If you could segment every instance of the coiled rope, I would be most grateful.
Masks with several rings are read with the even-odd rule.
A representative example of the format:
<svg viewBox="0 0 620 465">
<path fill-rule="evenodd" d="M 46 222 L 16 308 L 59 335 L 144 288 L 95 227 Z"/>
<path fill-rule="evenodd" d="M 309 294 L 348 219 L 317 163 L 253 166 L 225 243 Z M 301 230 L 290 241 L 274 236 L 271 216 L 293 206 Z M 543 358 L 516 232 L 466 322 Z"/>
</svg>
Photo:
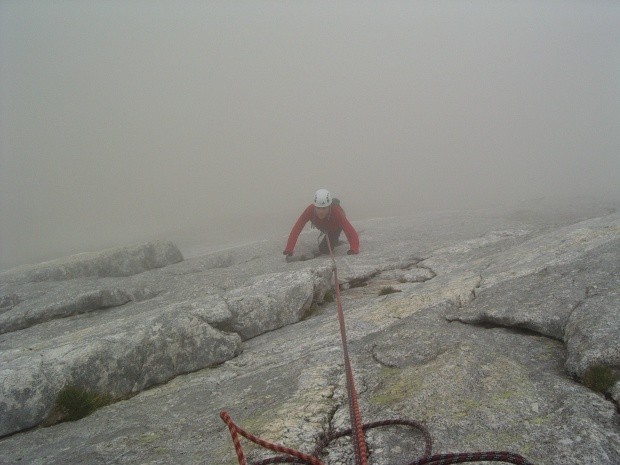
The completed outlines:
<svg viewBox="0 0 620 465">
<path fill-rule="evenodd" d="M 325 235 L 331 260 L 334 277 L 334 285 L 346 378 L 350 419 L 352 428 L 339 431 L 326 432 L 319 437 L 316 447 L 311 454 L 304 453 L 291 448 L 264 440 L 240 428 L 232 419 L 226 411 L 221 411 L 220 416 L 229 429 L 238 460 L 239 465 L 247 465 L 239 435 L 262 447 L 282 455 L 276 456 L 253 462 L 249 465 L 281 464 L 285 463 L 315 465 L 327 465 L 318 458 L 332 441 L 345 436 L 352 436 L 355 465 L 368 465 L 368 456 L 365 440 L 364 431 L 378 427 L 397 425 L 407 426 L 417 430 L 422 434 L 425 444 L 425 448 L 423 456 L 406 465 L 446 465 L 459 463 L 492 461 L 522 465 L 535 465 L 518 454 L 505 451 L 474 452 L 438 454 L 432 455 L 432 439 L 426 427 L 417 421 L 397 419 L 378 421 L 364 424 L 361 419 L 352 369 L 349 356 L 344 316 L 341 303 L 336 262 L 328 235 Z"/>
</svg>

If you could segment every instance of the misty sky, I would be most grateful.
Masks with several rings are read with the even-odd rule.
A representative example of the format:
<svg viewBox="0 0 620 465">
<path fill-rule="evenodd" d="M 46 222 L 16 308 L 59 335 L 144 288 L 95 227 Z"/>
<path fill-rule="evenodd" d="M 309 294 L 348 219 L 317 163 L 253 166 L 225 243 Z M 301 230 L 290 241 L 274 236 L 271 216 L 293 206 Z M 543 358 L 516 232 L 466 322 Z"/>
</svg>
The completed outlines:
<svg viewBox="0 0 620 465">
<path fill-rule="evenodd" d="M 325 187 L 341 198 L 350 220 L 408 214 L 419 210 L 470 208 L 549 196 L 584 195 L 620 199 L 620 1 L 304 1 L 0 0 L 0 269 L 74 253 L 158 238 L 208 244 L 273 237 L 283 239 L 317 188 Z"/>
</svg>

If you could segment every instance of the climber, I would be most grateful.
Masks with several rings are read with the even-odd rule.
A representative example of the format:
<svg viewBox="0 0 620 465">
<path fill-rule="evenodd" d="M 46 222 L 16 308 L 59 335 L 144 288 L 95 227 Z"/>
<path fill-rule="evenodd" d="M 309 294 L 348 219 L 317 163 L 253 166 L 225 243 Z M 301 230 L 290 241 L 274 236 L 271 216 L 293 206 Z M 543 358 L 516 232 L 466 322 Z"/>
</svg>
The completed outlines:
<svg viewBox="0 0 620 465">
<path fill-rule="evenodd" d="M 338 245 L 340 233 L 344 230 L 346 236 L 349 243 L 349 249 L 347 253 L 350 255 L 359 253 L 359 240 L 357 232 L 347 219 L 338 199 L 332 197 L 329 191 L 325 189 L 318 189 L 315 194 L 313 203 L 308 206 L 303 212 L 294 225 L 290 233 L 286 247 L 283 253 L 288 257 L 291 257 L 299 235 L 307 222 L 310 221 L 312 225 L 321 231 L 325 236 L 319 245 L 319 254 L 329 254 L 329 249 L 327 242 L 328 236 L 332 249 Z"/>
</svg>

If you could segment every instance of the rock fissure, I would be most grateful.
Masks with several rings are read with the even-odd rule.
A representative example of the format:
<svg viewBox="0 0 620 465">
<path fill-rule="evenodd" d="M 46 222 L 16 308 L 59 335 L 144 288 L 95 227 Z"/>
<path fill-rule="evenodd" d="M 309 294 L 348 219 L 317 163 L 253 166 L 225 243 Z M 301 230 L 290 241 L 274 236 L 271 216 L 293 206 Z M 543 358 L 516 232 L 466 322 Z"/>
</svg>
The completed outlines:
<svg viewBox="0 0 620 465">
<path fill-rule="evenodd" d="M 515 334 L 526 336 L 540 337 L 562 342 L 562 339 L 555 338 L 547 334 L 542 333 L 525 325 L 524 326 L 507 323 L 503 324 L 494 319 L 485 319 L 483 318 L 479 319 L 475 322 L 466 322 L 447 317 L 446 319 L 452 323 L 457 323 L 475 326 L 480 328 L 489 330 L 496 329 L 502 329 Z"/>
<path fill-rule="evenodd" d="M 415 264 L 415 268 L 420 269 L 427 270 L 431 275 L 430 277 L 424 280 L 425 281 L 427 281 L 436 277 L 437 275 L 437 273 L 429 266 Z"/>
<path fill-rule="evenodd" d="M 371 356 L 374 361 L 381 366 L 383 366 L 389 368 L 399 368 L 398 364 L 390 362 L 384 360 L 375 349 L 376 349 L 377 345 L 375 343 L 370 349 Z"/>
</svg>

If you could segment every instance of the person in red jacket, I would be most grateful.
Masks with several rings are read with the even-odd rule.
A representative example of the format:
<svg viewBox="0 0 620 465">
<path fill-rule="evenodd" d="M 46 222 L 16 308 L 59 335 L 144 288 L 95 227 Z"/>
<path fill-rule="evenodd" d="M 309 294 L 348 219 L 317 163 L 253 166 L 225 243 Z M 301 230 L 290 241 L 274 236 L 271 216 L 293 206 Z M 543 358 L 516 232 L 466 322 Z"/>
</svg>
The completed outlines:
<svg viewBox="0 0 620 465">
<path fill-rule="evenodd" d="M 340 233 L 344 231 L 349 243 L 349 247 L 348 254 L 359 254 L 359 240 L 357 232 L 347 219 L 344 211 L 341 207 L 338 199 L 332 199 L 331 194 L 325 189 L 318 189 L 315 194 L 313 203 L 308 206 L 303 212 L 294 225 L 290 233 L 285 249 L 283 253 L 288 257 L 292 256 L 297 239 L 306 223 L 310 220 L 311 224 L 326 235 L 319 245 L 319 253 L 328 255 L 329 251 L 327 241 L 328 236 L 332 249 L 338 245 Z"/>
</svg>

